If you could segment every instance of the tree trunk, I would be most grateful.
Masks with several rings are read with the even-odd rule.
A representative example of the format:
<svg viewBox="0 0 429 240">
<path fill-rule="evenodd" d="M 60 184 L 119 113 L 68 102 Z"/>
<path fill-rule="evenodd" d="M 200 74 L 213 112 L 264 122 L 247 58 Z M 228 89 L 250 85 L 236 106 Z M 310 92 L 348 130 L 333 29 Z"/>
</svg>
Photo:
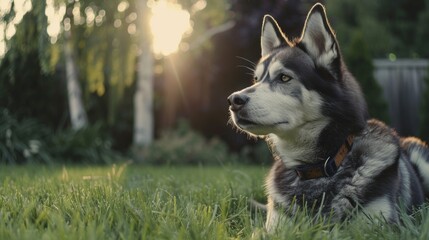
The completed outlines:
<svg viewBox="0 0 429 240">
<path fill-rule="evenodd" d="M 147 24 L 148 9 L 146 5 L 146 1 L 139 1 L 140 12 L 142 17 L 140 21 L 142 24 L 140 28 L 141 32 L 141 37 L 140 44 L 141 54 L 138 60 L 137 70 L 136 91 L 134 97 L 134 129 L 133 144 L 137 147 L 144 147 L 152 143 L 154 134 L 153 111 L 153 57 L 149 32 Z"/>
<path fill-rule="evenodd" d="M 70 39 L 70 32 L 65 32 L 64 54 L 66 70 L 66 77 L 67 83 L 68 97 L 70 116 L 72 128 L 76 130 L 80 129 L 87 126 L 88 124 L 87 116 L 83 105 L 81 89 L 79 83 L 76 63 L 74 57 L 73 45 Z"/>
</svg>

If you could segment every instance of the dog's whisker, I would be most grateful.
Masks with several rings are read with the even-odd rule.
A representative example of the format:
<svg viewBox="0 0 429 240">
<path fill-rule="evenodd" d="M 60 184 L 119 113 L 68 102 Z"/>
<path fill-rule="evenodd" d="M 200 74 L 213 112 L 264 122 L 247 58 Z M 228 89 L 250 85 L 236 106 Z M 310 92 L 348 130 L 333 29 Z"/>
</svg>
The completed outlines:
<svg viewBox="0 0 429 240">
<path fill-rule="evenodd" d="M 244 68 L 250 71 L 252 75 L 254 74 L 255 70 L 253 68 L 243 65 L 239 65 L 236 67 L 240 68 Z"/>
<path fill-rule="evenodd" d="M 256 63 L 255 63 L 248 59 L 240 56 L 236 56 L 237 58 L 245 61 L 251 64 L 252 67 L 256 67 Z"/>
</svg>

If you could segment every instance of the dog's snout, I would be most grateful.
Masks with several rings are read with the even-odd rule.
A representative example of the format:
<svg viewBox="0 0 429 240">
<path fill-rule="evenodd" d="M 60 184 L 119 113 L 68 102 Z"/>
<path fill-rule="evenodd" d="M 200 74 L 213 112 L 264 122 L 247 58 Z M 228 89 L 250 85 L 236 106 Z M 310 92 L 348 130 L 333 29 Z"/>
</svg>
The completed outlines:
<svg viewBox="0 0 429 240">
<path fill-rule="evenodd" d="M 233 111 L 237 111 L 239 110 L 248 102 L 249 98 L 249 97 L 243 94 L 234 93 L 228 97 L 228 102 L 231 107 L 232 112 Z"/>
</svg>

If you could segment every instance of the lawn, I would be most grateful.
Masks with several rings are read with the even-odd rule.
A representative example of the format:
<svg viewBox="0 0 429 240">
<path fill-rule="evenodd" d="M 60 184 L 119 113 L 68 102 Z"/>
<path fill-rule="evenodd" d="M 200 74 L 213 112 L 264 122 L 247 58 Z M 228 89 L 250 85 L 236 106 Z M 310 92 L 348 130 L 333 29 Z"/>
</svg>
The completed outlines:
<svg viewBox="0 0 429 240">
<path fill-rule="evenodd" d="M 24 166 L 0 166 L 0 239 L 205 239 L 249 239 L 254 231 L 263 228 L 264 214 L 249 207 L 248 198 L 264 201 L 263 178 L 268 171 L 267 167 L 233 165 L 220 167 L 160 167 L 132 164 L 113 166 L 78 166 L 54 167 L 30 165 Z M 331 224 L 327 221 L 313 220 L 303 213 L 286 222 L 282 230 L 268 239 L 428 239 L 429 223 L 429 206 L 411 216 L 404 216 L 402 226 L 391 226 L 380 221 L 360 220 L 342 224 Z"/>
</svg>

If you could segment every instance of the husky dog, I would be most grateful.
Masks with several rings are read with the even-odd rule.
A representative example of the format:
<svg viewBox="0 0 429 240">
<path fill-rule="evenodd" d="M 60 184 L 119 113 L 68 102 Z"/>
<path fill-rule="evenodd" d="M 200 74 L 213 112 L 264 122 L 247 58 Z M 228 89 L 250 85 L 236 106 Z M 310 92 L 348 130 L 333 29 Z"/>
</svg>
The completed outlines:
<svg viewBox="0 0 429 240">
<path fill-rule="evenodd" d="M 379 216 L 391 222 L 399 222 L 399 205 L 411 211 L 413 207 L 423 203 L 429 192 L 429 150 L 423 142 L 415 138 L 399 138 L 395 132 L 380 121 L 368 119 L 367 107 L 359 86 L 343 62 L 338 43 L 328 21 L 323 5 L 315 4 L 309 12 L 300 38 L 291 40 L 285 36 L 275 20 L 267 14 L 263 19 L 261 38 L 262 56 L 254 72 L 254 84 L 229 96 L 230 112 L 232 121 L 236 127 L 252 136 L 264 138 L 271 149 L 275 162 L 266 180 L 266 191 L 268 196 L 266 228 L 269 232 L 275 230 L 281 216 L 294 213 L 294 209 L 301 208 L 315 209 L 337 221 L 345 220 L 355 208 L 368 215 Z"/>
</svg>

